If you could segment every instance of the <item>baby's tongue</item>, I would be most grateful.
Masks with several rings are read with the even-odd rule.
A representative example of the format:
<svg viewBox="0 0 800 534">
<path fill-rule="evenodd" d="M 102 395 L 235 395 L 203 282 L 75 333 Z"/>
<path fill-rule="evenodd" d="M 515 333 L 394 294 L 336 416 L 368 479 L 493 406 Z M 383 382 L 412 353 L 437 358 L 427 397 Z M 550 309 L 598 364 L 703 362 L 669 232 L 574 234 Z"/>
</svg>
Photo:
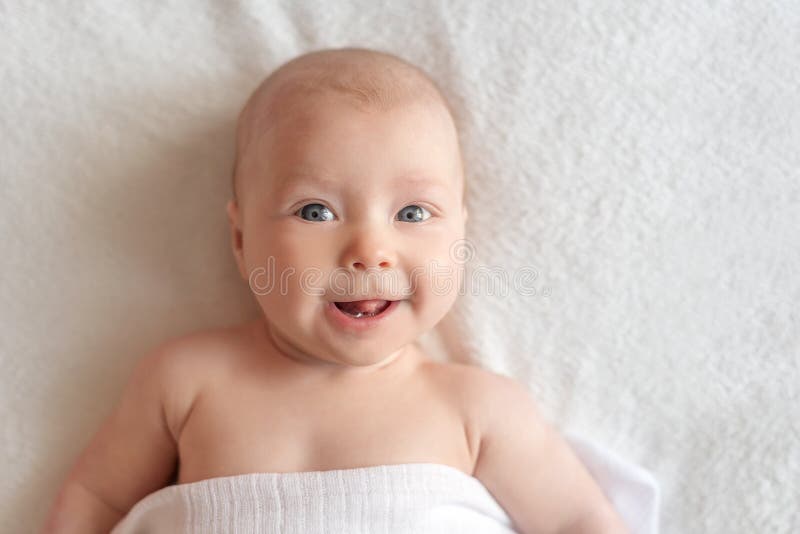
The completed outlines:
<svg viewBox="0 0 800 534">
<path fill-rule="evenodd" d="M 384 300 L 361 300 L 363 301 L 347 302 L 338 303 L 340 308 L 347 313 L 354 314 L 360 313 L 373 314 L 380 312 L 387 306 L 388 301 Z"/>
</svg>

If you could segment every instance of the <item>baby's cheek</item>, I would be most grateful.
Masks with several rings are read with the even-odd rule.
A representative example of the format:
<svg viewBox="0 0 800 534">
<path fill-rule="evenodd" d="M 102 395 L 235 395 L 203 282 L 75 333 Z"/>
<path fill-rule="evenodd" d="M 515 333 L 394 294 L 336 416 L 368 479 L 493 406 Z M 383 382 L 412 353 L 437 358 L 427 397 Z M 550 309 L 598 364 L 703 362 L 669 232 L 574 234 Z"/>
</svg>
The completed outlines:
<svg viewBox="0 0 800 534">
<path fill-rule="evenodd" d="M 258 296 L 272 295 L 281 292 L 286 293 L 292 286 L 297 275 L 297 269 L 293 264 L 292 258 L 287 256 L 283 251 L 270 246 L 269 242 L 265 241 L 251 244 L 253 245 L 245 250 L 245 264 L 249 277 L 250 290 Z"/>
<path fill-rule="evenodd" d="M 415 293 L 421 298 L 441 298 L 451 296 L 457 292 L 462 282 L 463 274 L 463 266 L 453 262 L 446 256 L 440 256 L 430 257 L 413 268 L 410 275 L 411 292 Z"/>
<path fill-rule="evenodd" d="M 274 236 L 268 243 L 269 251 L 273 254 L 282 258 L 285 263 L 291 265 L 297 269 L 302 269 L 308 267 L 324 268 L 330 265 L 337 257 L 336 240 L 325 234 L 295 231 L 290 228 L 277 228 Z"/>
<path fill-rule="evenodd" d="M 410 304 L 417 318 L 419 325 L 424 329 L 430 329 L 442 319 L 452 307 L 458 297 L 459 287 L 459 277 L 455 266 L 442 262 L 440 258 L 424 271 L 419 271 L 413 282 L 416 286 L 411 288 Z"/>
</svg>

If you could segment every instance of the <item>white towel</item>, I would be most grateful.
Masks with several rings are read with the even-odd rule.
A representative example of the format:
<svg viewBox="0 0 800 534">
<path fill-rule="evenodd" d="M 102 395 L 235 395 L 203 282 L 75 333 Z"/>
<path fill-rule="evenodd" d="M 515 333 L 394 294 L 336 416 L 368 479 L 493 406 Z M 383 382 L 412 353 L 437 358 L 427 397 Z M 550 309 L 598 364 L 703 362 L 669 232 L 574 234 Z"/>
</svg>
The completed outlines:
<svg viewBox="0 0 800 534">
<path fill-rule="evenodd" d="M 409 463 L 324 471 L 277 473 L 254 473 L 214 478 L 162 488 L 139 501 L 113 530 L 111 534 L 164 533 L 177 534 L 232 533 L 349 533 L 462 533 L 514 534 L 512 520 L 479 480 L 453 467 L 435 463 Z M 567 435 L 567 439 L 618 510 L 632 534 L 656 534 L 658 530 L 658 487 L 653 477 L 643 469 L 620 459 L 602 448 L 575 436 Z"/>
<path fill-rule="evenodd" d="M 453 467 L 432 463 L 411 463 L 325 471 L 278 473 L 255 473 L 215 478 L 163 488 L 147 496 L 133 507 L 125 518 L 112 530 L 112 534 L 159 533 L 168 534 L 253 533 L 274 534 L 345 533 L 349 534 L 434 533 L 451 532 L 513 534 L 512 521 L 482 484 L 476 479 Z"/>
</svg>

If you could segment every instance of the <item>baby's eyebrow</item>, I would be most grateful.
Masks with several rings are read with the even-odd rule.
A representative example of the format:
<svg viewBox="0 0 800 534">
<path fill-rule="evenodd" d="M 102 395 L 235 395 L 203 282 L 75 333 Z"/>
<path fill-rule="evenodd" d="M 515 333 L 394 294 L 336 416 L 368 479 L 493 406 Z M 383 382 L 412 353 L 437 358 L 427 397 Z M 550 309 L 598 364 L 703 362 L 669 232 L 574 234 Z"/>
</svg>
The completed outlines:
<svg viewBox="0 0 800 534">
<path fill-rule="evenodd" d="M 277 192 L 282 195 L 286 195 L 308 186 L 313 186 L 328 191 L 336 191 L 339 187 L 339 182 L 330 179 L 319 173 L 293 173 L 285 178 L 281 183 Z M 395 178 L 393 184 L 396 189 L 401 190 L 407 189 L 422 190 L 438 190 L 447 191 L 449 188 L 444 184 L 439 181 L 422 174 L 416 173 L 404 173 Z"/>
<path fill-rule="evenodd" d="M 296 172 L 288 175 L 283 179 L 277 189 L 277 193 L 283 195 L 288 194 L 298 189 L 308 186 L 314 186 L 325 190 L 332 191 L 338 187 L 338 183 L 319 174 L 303 173 L 297 173 Z"/>
<path fill-rule="evenodd" d="M 408 174 L 400 175 L 395 181 L 395 186 L 397 189 L 411 187 L 419 189 L 435 189 L 448 190 L 449 188 L 444 184 L 439 181 L 424 175 L 415 174 L 409 175 Z"/>
</svg>

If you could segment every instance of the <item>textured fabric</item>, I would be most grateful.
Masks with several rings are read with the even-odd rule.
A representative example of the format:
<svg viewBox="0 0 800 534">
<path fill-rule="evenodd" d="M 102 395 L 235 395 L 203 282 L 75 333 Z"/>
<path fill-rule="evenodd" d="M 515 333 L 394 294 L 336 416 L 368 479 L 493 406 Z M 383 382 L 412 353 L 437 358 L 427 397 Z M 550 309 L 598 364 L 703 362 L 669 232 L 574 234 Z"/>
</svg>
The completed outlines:
<svg viewBox="0 0 800 534">
<path fill-rule="evenodd" d="M 435 533 L 462 532 L 472 534 L 513 532 L 513 522 L 479 480 L 449 466 L 430 463 L 418 463 L 299 473 L 259 473 L 217 478 L 164 488 L 146 497 L 132 508 L 112 534 L 207 532 L 256 533 L 332 532 L 360 533 Z M 598 444 L 568 432 L 565 438 L 593 476 L 632 534 L 659 534 L 660 486 L 649 471 L 621 458 Z"/>
<path fill-rule="evenodd" d="M 464 295 L 441 327 L 443 355 L 503 372 L 528 385 L 547 416 L 562 429 L 578 431 L 655 474 L 662 487 L 662 529 L 668 533 L 786 533 L 800 531 L 800 366 L 798 214 L 800 207 L 800 3 L 795 0 L 434 1 L 310 0 L 34 1 L 0 0 L 0 308 L 0 455 L 0 532 L 34 532 L 72 462 L 115 403 L 136 359 L 159 342 L 188 331 L 250 318 L 257 310 L 233 263 L 224 209 L 230 190 L 236 114 L 259 80 L 270 70 L 300 53 L 327 46 L 371 46 L 399 54 L 430 72 L 450 98 L 461 132 L 466 171 L 473 273 L 483 266 L 508 277 L 506 294 L 485 284 Z M 509 287 L 516 274 L 529 291 Z"/>
<path fill-rule="evenodd" d="M 512 522 L 492 496 L 477 479 L 446 465 L 421 463 L 389 465 L 339 470 L 290 473 L 257 473 L 215 478 L 163 488 L 137 503 L 111 534 L 132 534 L 140 532 L 155 534 L 204 534 L 221 533 L 298 534 L 331 533 L 364 534 L 464 533 L 513 534 Z"/>
</svg>

